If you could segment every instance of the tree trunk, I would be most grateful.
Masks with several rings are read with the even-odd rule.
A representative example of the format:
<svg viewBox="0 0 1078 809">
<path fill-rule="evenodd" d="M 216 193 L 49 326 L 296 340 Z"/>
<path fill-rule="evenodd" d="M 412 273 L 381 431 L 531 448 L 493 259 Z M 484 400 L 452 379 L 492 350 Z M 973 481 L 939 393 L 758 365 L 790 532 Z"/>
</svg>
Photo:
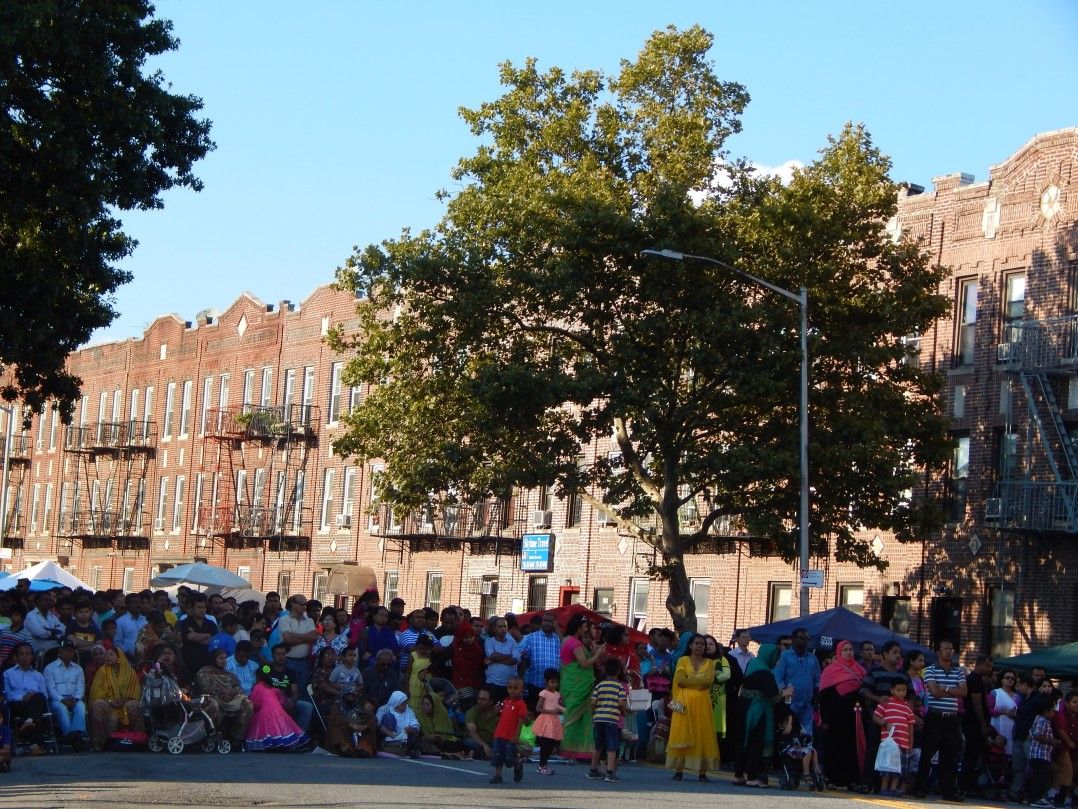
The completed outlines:
<svg viewBox="0 0 1078 809">
<path fill-rule="evenodd" d="M 664 554 L 668 576 L 668 595 L 666 601 L 666 606 L 673 622 L 674 628 L 678 635 L 685 631 L 697 631 L 697 623 L 695 603 L 691 596 L 689 582 L 684 565 L 683 556 L 679 548 L 677 552 Z"/>
</svg>

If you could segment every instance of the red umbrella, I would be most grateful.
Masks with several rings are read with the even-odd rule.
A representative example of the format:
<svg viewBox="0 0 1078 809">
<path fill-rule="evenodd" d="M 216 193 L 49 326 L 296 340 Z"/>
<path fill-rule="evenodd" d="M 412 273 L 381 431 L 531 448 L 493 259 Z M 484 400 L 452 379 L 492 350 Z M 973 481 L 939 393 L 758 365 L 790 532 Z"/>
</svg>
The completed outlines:
<svg viewBox="0 0 1078 809">
<path fill-rule="evenodd" d="M 524 613 L 516 616 L 518 625 L 523 626 L 527 625 L 533 617 L 542 615 L 548 612 L 553 614 L 558 625 L 563 633 L 570 619 L 576 615 L 585 615 L 591 622 L 596 623 L 606 622 L 612 625 L 626 626 L 580 604 L 571 604 L 571 605 L 545 610 L 540 610 Z M 634 645 L 641 642 L 647 643 L 649 639 L 646 634 L 630 627 L 626 627 L 628 640 Z"/>
</svg>

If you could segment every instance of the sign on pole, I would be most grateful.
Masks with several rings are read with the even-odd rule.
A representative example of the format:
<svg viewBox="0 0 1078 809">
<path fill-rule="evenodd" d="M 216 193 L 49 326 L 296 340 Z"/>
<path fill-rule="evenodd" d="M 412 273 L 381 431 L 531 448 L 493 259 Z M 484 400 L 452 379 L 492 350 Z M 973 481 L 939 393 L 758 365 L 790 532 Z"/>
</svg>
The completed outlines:
<svg viewBox="0 0 1078 809">
<path fill-rule="evenodd" d="M 802 587 L 819 589 L 824 587 L 824 571 L 820 570 L 804 569 L 800 571 L 800 581 Z"/>
</svg>

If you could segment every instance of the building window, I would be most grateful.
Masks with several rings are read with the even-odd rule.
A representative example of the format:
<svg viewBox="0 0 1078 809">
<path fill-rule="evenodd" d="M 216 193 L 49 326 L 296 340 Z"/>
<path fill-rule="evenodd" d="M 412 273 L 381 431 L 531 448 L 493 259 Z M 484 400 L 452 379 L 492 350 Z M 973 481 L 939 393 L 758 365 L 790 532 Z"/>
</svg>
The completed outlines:
<svg viewBox="0 0 1078 809">
<path fill-rule="evenodd" d="M 310 423 L 314 396 L 315 370 L 313 366 L 309 366 L 304 368 L 304 379 L 302 395 L 302 406 L 301 423 L 305 425 Z"/>
<path fill-rule="evenodd" d="M 578 493 L 571 493 L 568 498 L 568 504 L 566 520 L 566 528 L 574 528 L 580 526 L 582 515 L 583 500 Z"/>
<path fill-rule="evenodd" d="M 180 413 L 180 428 L 179 433 L 181 438 L 186 437 L 189 431 L 191 411 L 193 387 L 193 381 L 189 380 L 183 383 Z"/>
<path fill-rule="evenodd" d="M 480 603 L 479 614 L 481 618 L 487 619 L 495 615 L 497 607 L 499 580 L 498 576 L 485 576 L 481 579 L 480 586 Z"/>
<path fill-rule="evenodd" d="M 1004 294 L 1003 327 L 1002 342 L 1012 344 L 1021 342 L 1022 332 L 1021 325 L 1025 315 L 1026 277 L 1025 273 L 1013 273 L 1005 276 L 1004 287 Z M 1008 360 L 1012 357 L 1008 355 Z"/>
<path fill-rule="evenodd" d="M 708 619 L 710 595 L 710 579 L 690 579 L 690 594 L 695 604 L 698 626 L 706 629 L 709 625 Z"/>
<path fill-rule="evenodd" d="M 362 385 L 355 385 L 350 388 L 349 401 L 349 412 L 353 411 L 361 404 L 362 398 Z"/>
<path fill-rule="evenodd" d="M 959 365 L 965 366 L 973 364 L 975 343 L 975 331 L 977 315 L 978 282 L 974 279 L 959 281 L 958 300 L 958 333 L 956 337 L 956 355 Z"/>
<path fill-rule="evenodd" d="M 56 442 L 59 420 L 59 411 L 54 407 L 51 411 L 51 416 L 49 434 L 48 447 L 50 451 L 55 450 L 56 446 Z"/>
<path fill-rule="evenodd" d="M 303 506 L 306 474 L 305 470 L 301 470 L 296 473 L 296 480 L 293 494 L 292 507 L 293 511 L 292 518 L 292 527 L 294 532 L 299 532 L 302 525 Z"/>
<path fill-rule="evenodd" d="M 966 499 L 969 470 L 970 446 L 970 435 L 957 435 L 955 439 L 955 443 L 949 475 L 947 504 L 948 518 L 950 522 L 961 522 L 965 516 Z"/>
<path fill-rule="evenodd" d="M 312 591 L 313 600 L 323 602 L 325 598 L 328 574 L 325 570 L 313 572 Z"/>
<path fill-rule="evenodd" d="M 1017 450 L 1017 434 L 1012 432 L 1001 432 L 998 436 L 998 460 L 997 473 L 1000 480 L 1007 480 L 1020 477 L 1018 465 Z"/>
<path fill-rule="evenodd" d="M 384 590 L 383 603 L 387 605 L 395 598 L 399 597 L 399 573 L 396 571 L 386 571 L 384 578 Z"/>
<path fill-rule="evenodd" d="M 267 366 L 262 369 L 261 382 L 261 391 L 260 406 L 265 407 L 270 406 L 272 401 L 272 368 Z"/>
<path fill-rule="evenodd" d="M 528 612 L 546 609 L 548 576 L 530 576 L 528 580 L 527 601 L 527 610 Z"/>
<path fill-rule="evenodd" d="M 1012 647 L 1014 624 L 1015 590 L 996 585 L 990 590 L 991 606 L 990 651 L 991 656 L 996 659 L 1010 656 Z"/>
<path fill-rule="evenodd" d="M 292 574 L 290 570 L 281 570 L 278 575 L 278 584 L 277 591 L 283 601 L 286 601 L 291 594 L 291 576 Z"/>
<path fill-rule="evenodd" d="M 537 508 L 541 511 L 552 511 L 553 501 L 553 493 L 547 486 L 543 486 L 538 491 Z"/>
<path fill-rule="evenodd" d="M 242 403 L 246 412 L 247 408 L 253 401 L 253 392 L 255 373 L 254 369 L 247 369 L 244 373 L 243 389 L 242 394 Z"/>
<path fill-rule="evenodd" d="M 650 580 L 645 578 L 634 578 L 631 583 L 629 620 L 632 627 L 645 632 L 647 622 L 650 591 Z"/>
<path fill-rule="evenodd" d="M 37 533 L 37 526 L 39 514 L 40 498 L 40 493 L 41 485 L 36 483 L 32 487 L 31 508 L 29 530 L 31 534 Z"/>
<path fill-rule="evenodd" d="M 614 605 L 614 588 L 595 588 L 593 596 L 593 610 L 603 615 L 608 618 L 611 617 Z"/>
<path fill-rule="evenodd" d="M 768 622 L 785 620 L 791 617 L 792 586 L 789 582 L 770 582 L 769 587 L 769 593 Z"/>
<path fill-rule="evenodd" d="M 295 392 L 295 388 L 296 370 L 290 368 L 285 371 L 285 375 L 282 398 L 282 402 L 284 409 L 284 414 L 286 419 L 290 420 L 291 416 L 290 412 L 290 408 L 293 403 Z"/>
<path fill-rule="evenodd" d="M 355 495 L 355 483 L 358 470 L 354 465 L 350 465 L 345 469 L 343 478 L 342 493 L 341 514 L 347 517 L 350 525 L 353 510 Z"/>
<path fill-rule="evenodd" d="M 135 586 L 134 583 L 135 569 L 131 567 L 125 567 L 123 572 L 122 583 L 122 588 L 125 593 L 129 593 L 133 591 Z"/>
<path fill-rule="evenodd" d="M 335 424 L 339 419 L 341 402 L 342 384 L 341 380 L 342 362 L 335 362 L 331 364 L 329 397 L 328 420 L 328 424 Z"/>
<path fill-rule="evenodd" d="M 176 479 L 176 485 L 172 521 L 172 530 L 175 534 L 181 530 L 183 522 L 185 487 L 185 476 L 178 476 Z"/>
<path fill-rule="evenodd" d="M 196 473 L 194 488 L 193 512 L 192 510 L 194 531 L 198 532 L 203 522 L 201 513 L 202 507 L 204 480 L 204 473 Z M 204 522 L 211 525 L 213 521 L 212 517 Z"/>
<path fill-rule="evenodd" d="M 246 580 L 250 582 L 251 574 L 251 566 L 238 566 L 236 570 L 237 575 Z"/>
<path fill-rule="evenodd" d="M 163 531 L 165 523 L 165 512 L 167 500 L 168 488 L 168 477 L 161 477 L 159 484 L 159 490 L 154 529 L 156 531 Z"/>
<path fill-rule="evenodd" d="M 208 413 L 213 391 L 213 377 L 205 377 L 201 406 L 199 434 L 204 436 L 206 432 Z"/>
<path fill-rule="evenodd" d="M 101 574 L 102 567 L 98 566 L 91 567 L 90 581 L 88 583 L 95 592 L 100 588 Z"/>
<path fill-rule="evenodd" d="M 42 514 L 42 521 L 41 532 L 48 534 L 51 529 L 51 509 L 53 489 L 53 482 L 46 483 Z"/>
<path fill-rule="evenodd" d="M 838 587 L 838 605 L 845 608 L 858 615 L 863 615 L 864 607 L 864 591 L 863 584 L 840 584 Z"/>
<path fill-rule="evenodd" d="M 148 434 L 149 425 L 153 418 L 154 400 L 155 391 L 154 386 L 148 386 L 145 393 L 144 408 L 143 415 L 144 431 Z"/>
<path fill-rule="evenodd" d="M 170 438 L 172 434 L 173 420 L 173 414 L 175 403 L 176 383 L 168 383 L 166 391 L 166 398 L 164 420 L 162 435 L 162 439 L 166 440 Z"/>
<path fill-rule="evenodd" d="M 966 385 L 955 384 L 953 391 L 953 417 L 959 419 L 965 417 L 966 395 Z"/>
<path fill-rule="evenodd" d="M 442 572 L 428 572 L 426 588 L 425 606 L 439 613 L 441 608 L 443 577 Z"/>
<path fill-rule="evenodd" d="M 39 411 L 38 422 L 38 429 L 36 441 L 36 449 L 43 450 L 45 446 L 45 431 L 47 420 L 48 421 L 44 404 Z M 99 441 L 103 433 L 103 423 L 99 421 L 97 433 Z"/>
<path fill-rule="evenodd" d="M 333 496 L 333 487 L 335 470 L 331 468 L 324 470 L 323 491 L 322 502 L 320 516 L 320 530 L 324 531 L 328 530 L 332 506 Z"/>
</svg>

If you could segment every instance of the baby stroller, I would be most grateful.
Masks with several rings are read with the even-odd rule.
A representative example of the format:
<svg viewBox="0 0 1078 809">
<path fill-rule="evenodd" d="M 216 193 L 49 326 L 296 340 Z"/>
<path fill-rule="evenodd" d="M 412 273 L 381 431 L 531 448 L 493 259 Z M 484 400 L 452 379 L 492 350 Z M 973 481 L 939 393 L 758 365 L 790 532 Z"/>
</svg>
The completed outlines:
<svg viewBox="0 0 1078 809">
<path fill-rule="evenodd" d="M 175 679 L 155 668 L 146 674 L 142 688 L 141 708 L 146 721 L 148 733 L 148 747 L 153 752 L 159 752 L 165 749 L 175 755 L 182 753 L 186 747 L 200 744 L 203 752 L 216 752 L 223 754 L 231 753 L 231 741 L 218 731 L 204 708 L 205 697 L 190 698 L 180 688 Z"/>
</svg>

